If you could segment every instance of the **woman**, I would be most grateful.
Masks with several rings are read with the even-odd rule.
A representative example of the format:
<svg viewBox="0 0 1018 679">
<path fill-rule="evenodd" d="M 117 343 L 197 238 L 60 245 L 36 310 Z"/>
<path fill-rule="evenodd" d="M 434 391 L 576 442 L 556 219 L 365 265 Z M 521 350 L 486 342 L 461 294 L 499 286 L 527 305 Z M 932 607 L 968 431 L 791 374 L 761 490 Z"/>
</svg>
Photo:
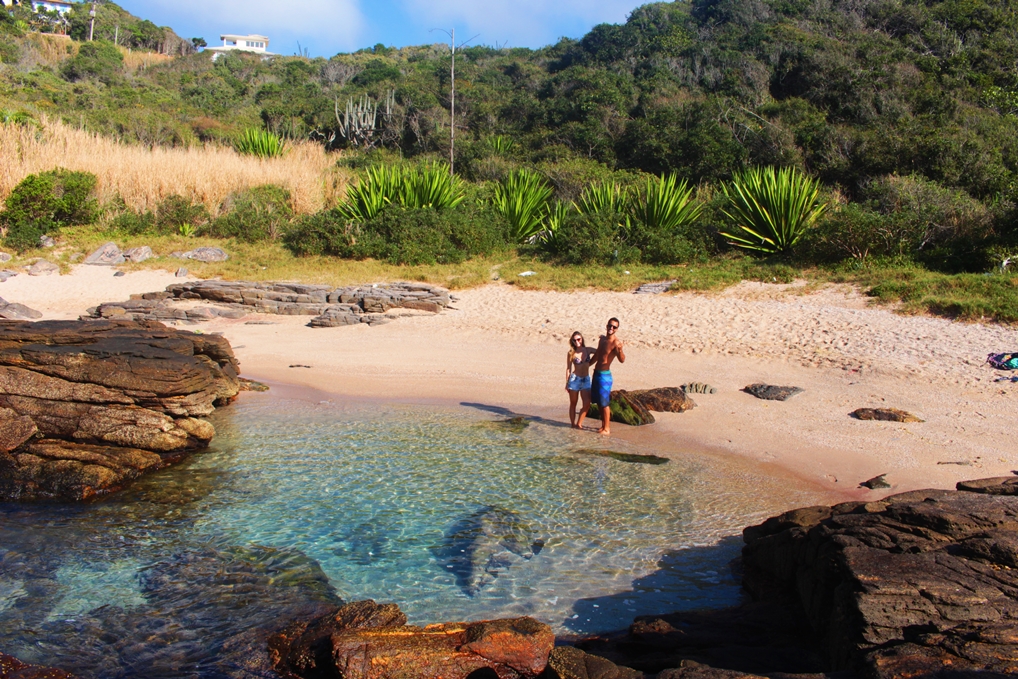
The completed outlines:
<svg viewBox="0 0 1018 679">
<path fill-rule="evenodd" d="M 595 349 L 586 346 L 583 336 L 577 331 L 572 334 L 570 341 L 570 348 L 567 358 L 567 382 L 566 389 L 569 394 L 570 404 L 570 422 L 573 428 L 582 428 L 582 424 L 589 410 L 591 398 L 590 361 Z M 582 407 L 577 416 L 576 408 L 578 397 L 581 399 Z"/>
</svg>

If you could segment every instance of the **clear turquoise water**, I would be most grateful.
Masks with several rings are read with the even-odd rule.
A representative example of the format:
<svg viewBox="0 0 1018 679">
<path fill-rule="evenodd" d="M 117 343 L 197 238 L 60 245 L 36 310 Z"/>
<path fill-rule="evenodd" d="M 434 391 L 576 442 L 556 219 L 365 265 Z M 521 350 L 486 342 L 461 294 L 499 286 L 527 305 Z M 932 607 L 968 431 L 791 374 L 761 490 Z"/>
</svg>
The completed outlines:
<svg viewBox="0 0 1018 679">
<path fill-rule="evenodd" d="M 814 499 L 780 481 L 717 459 L 671 450 L 669 464 L 647 465 L 592 455 L 585 448 L 651 453 L 537 418 L 522 430 L 498 423 L 506 417 L 483 408 L 316 403 L 257 394 L 216 414 L 217 437 L 213 449 L 147 478 L 122 495 L 89 506 L 0 506 L 0 651 L 92 676 L 240 677 L 261 676 L 246 658 L 260 654 L 264 642 L 245 630 L 271 629 L 340 599 L 394 601 L 417 623 L 532 614 L 564 634 L 583 634 L 625 628 L 636 614 L 736 604 L 742 596 L 730 563 L 738 554 L 740 528 L 790 506 Z M 482 536 L 470 544 L 454 531 L 484 510 L 508 517 L 527 548 L 508 551 Z M 474 547 L 483 556 L 473 571 L 451 556 Z M 539 540 L 544 547 L 531 556 L 529 548 Z"/>
</svg>

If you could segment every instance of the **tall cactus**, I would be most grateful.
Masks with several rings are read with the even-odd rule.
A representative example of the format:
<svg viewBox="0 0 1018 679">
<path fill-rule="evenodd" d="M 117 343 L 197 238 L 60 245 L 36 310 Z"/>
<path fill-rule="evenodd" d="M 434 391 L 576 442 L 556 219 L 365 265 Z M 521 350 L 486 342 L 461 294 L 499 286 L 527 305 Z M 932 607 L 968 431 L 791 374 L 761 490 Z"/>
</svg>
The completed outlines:
<svg viewBox="0 0 1018 679">
<path fill-rule="evenodd" d="M 374 102 L 365 93 L 357 103 L 352 97 L 348 99 L 345 111 L 341 117 L 338 97 L 335 102 L 335 113 L 340 135 L 350 143 L 356 146 L 361 146 L 367 149 L 373 147 L 377 142 L 375 136 L 379 132 L 378 125 L 379 102 Z M 395 92 L 390 89 L 385 98 L 382 113 L 382 119 L 386 124 L 391 121 L 395 106 Z"/>
</svg>

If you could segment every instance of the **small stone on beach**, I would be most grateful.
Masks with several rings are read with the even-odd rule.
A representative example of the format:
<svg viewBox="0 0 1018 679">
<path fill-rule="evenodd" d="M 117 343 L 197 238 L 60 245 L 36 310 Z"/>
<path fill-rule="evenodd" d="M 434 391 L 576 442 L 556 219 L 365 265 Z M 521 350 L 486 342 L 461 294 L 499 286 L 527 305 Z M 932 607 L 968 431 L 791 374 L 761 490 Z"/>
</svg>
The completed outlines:
<svg viewBox="0 0 1018 679">
<path fill-rule="evenodd" d="M 791 386 L 776 386 L 759 383 L 749 385 L 742 390 L 760 399 L 768 400 L 785 401 L 795 395 L 803 392 L 802 388 Z"/>
<path fill-rule="evenodd" d="M 886 474 L 882 474 L 862 482 L 858 486 L 873 490 L 880 489 L 886 489 L 891 488 L 891 484 L 888 483 L 886 479 Z"/>
</svg>

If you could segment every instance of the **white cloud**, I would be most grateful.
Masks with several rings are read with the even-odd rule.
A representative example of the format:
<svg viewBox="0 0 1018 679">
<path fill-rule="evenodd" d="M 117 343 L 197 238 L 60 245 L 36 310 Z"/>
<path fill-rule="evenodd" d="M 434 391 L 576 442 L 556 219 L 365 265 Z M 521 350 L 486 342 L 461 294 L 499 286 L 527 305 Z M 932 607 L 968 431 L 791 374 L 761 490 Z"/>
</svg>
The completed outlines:
<svg viewBox="0 0 1018 679">
<path fill-rule="evenodd" d="M 357 0 L 147 0 L 143 3 L 122 2 L 126 9 L 132 4 L 144 4 L 146 10 L 142 16 L 161 15 L 173 26 L 184 24 L 193 31 L 200 31 L 211 45 L 218 44 L 216 39 L 220 33 L 258 33 L 270 37 L 269 50 L 287 54 L 294 52 L 297 40 L 303 45 L 313 44 L 320 46 L 324 52 L 354 49 L 362 36 L 363 17 Z"/>
<path fill-rule="evenodd" d="M 578 37 L 595 24 L 607 22 L 614 23 L 623 22 L 630 11 L 640 4 L 634 0 L 403 0 L 404 4 L 419 22 L 429 23 L 428 28 L 456 26 L 458 41 L 480 33 L 474 44 L 501 44 L 507 42 L 509 46 L 537 47 L 553 43 L 564 35 Z"/>
</svg>

